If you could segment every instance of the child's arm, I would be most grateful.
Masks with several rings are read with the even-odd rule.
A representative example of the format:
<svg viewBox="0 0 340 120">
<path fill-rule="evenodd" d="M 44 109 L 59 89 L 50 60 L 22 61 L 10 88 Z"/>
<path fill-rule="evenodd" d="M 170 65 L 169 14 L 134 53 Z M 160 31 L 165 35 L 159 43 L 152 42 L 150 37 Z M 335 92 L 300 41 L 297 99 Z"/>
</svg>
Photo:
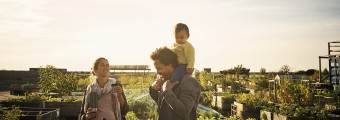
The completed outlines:
<svg viewBox="0 0 340 120">
<path fill-rule="evenodd" d="M 194 69 L 195 55 L 195 51 L 192 45 L 190 44 L 186 50 L 185 51 L 185 55 L 187 59 L 188 64 L 187 66 L 186 73 L 190 75 L 192 74 Z"/>
</svg>

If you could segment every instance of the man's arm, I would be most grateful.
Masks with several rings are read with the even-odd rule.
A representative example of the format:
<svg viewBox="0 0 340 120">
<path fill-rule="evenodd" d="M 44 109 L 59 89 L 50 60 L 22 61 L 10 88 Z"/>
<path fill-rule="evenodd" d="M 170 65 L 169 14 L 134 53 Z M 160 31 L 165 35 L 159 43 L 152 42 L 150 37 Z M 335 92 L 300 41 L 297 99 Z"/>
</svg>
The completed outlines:
<svg viewBox="0 0 340 120">
<path fill-rule="evenodd" d="M 158 99 L 158 92 L 151 87 L 153 86 L 150 86 L 149 89 L 149 93 L 152 99 L 157 103 Z"/>
<path fill-rule="evenodd" d="M 173 112 L 182 118 L 184 118 L 184 119 L 189 116 L 190 113 L 195 104 L 195 102 L 198 98 L 199 97 L 200 89 L 198 83 L 193 80 L 189 80 L 183 79 L 181 85 L 179 86 L 181 90 L 180 91 L 179 96 L 176 96 L 173 92 L 172 90 L 165 90 L 162 94 L 165 99 L 166 103 L 172 108 Z"/>
<path fill-rule="evenodd" d="M 161 78 L 157 79 L 159 80 L 154 81 L 154 82 L 149 88 L 149 93 L 152 99 L 158 104 L 158 99 L 159 95 L 158 97 L 158 91 L 162 90 L 161 89 L 161 87 L 164 83 L 164 80 Z"/>
</svg>

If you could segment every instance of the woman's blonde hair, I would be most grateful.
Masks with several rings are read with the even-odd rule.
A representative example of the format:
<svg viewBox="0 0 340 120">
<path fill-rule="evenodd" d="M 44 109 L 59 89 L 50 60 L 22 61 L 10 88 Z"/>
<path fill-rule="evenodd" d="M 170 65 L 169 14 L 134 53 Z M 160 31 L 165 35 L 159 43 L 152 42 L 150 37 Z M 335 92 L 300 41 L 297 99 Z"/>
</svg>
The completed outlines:
<svg viewBox="0 0 340 120">
<path fill-rule="evenodd" d="M 103 59 L 107 60 L 107 59 L 103 57 L 100 57 L 96 59 L 92 66 L 91 71 L 91 75 L 95 76 L 97 74 L 95 72 L 98 68 L 98 66 L 101 60 Z"/>
</svg>

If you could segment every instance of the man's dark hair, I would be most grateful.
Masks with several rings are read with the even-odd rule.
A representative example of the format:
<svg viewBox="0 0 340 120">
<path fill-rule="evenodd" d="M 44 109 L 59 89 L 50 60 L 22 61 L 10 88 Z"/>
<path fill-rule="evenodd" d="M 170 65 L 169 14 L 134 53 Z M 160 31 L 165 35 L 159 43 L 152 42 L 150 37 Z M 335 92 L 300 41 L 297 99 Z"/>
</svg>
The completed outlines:
<svg viewBox="0 0 340 120">
<path fill-rule="evenodd" d="M 174 31 L 175 35 L 181 31 L 184 30 L 185 30 L 189 39 L 190 35 L 189 29 L 187 25 L 183 23 L 179 23 L 175 25 L 175 27 Z"/>
<path fill-rule="evenodd" d="M 173 51 L 166 47 L 160 47 L 162 48 L 157 48 L 150 56 L 151 59 L 155 61 L 155 60 L 159 60 L 160 62 L 161 63 L 165 65 L 169 65 L 171 64 L 174 68 L 178 66 L 178 63 L 177 56 Z"/>
</svg>

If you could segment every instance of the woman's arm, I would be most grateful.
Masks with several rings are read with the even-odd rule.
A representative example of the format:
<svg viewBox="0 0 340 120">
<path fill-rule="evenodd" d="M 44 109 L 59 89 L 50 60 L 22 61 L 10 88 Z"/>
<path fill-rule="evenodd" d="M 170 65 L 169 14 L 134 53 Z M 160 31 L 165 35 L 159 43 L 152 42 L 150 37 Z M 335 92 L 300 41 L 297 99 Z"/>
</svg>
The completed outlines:
<svg viewBox="0 0 340 120">
<path fill-rule="evenodd" d="M 122 100 L 120 100 L 120 103 L 124 103 L 120 105 L 122 106 L 119 107 L 121 107 L 121 111 L 122 117 L 125 117 L 126 113 L 127 115 L 128 110 L 128 106 L 126 98 L 124 92 L 122 94 Z"/>
<path fill-rule="evenodd" d="M 81 108 L 80 113 L 78 117 L 79 120 L 86 120 L 86 115 L 84 111 L 85 111 L 84 108 L 85 110 L 84 106 L 85 108 L 85 102 L 86 90 L 85 90 L 83 99 Z"/>
<path fill-rule="evenodd" d="M 114 86 L 113 88 L 113 92 L 116 93 L 117 93 L 117 97 L 120 104 L 121 112 L 122 117 L 124 117 L 128 111 L 128 106 L 126 98 L 121 84 L 118 85 L 120 86 Z"/>
</svg>

